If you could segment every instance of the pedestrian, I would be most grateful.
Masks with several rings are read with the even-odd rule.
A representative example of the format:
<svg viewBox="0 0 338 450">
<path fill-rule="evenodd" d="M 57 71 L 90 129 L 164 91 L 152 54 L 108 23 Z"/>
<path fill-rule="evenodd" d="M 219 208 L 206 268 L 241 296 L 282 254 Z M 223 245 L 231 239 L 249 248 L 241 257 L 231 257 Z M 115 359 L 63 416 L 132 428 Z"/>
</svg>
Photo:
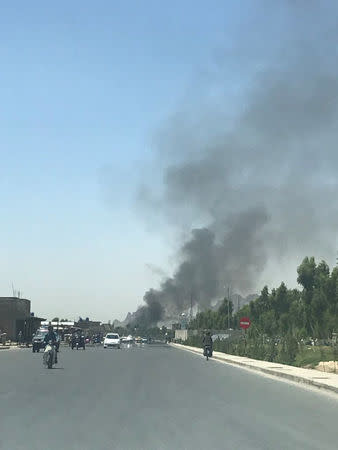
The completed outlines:
<svg viewBox="0 0 338 450">
<path fill-rule="evenodd" d="M 20 346 L 22 343 L 22 331 L 20 330 L 18 334 L 18 342 Z"/>
</svg>

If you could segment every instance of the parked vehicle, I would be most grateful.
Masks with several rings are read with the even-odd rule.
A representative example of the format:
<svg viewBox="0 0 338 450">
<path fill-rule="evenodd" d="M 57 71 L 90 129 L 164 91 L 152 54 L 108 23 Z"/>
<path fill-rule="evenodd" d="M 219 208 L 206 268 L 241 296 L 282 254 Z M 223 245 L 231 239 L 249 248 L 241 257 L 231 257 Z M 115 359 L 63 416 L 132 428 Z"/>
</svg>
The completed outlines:
<svg viewBox="0 0 338 450">
<path fill-rule="evenodd" d="M 121 340 L 120 339 L 119 335 L 115 333 L 109 333 L 105 336 L 104 341 L 104 348 L 116 348 L 120 349 Z"/>
</svg>

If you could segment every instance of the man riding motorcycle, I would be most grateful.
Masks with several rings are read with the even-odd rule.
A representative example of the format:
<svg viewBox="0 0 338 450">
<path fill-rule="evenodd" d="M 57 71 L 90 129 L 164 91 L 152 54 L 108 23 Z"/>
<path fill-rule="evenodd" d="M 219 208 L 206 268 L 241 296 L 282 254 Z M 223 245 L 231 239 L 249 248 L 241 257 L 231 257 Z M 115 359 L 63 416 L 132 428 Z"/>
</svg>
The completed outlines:
<svg viewBox="0 0 338 450">
<path fill-rule="evenodd" d="M 53 330 L 53 327 L 51 326 L 48 327 L 48 332 L 45 337 L 44 340 L 47 345 L 51 340 L 51 342 L 55 350 L 55 365 L 57 362 L 57 338 L 56 334 Z"/>
<path fill-rule="evenodd" d="M 209 346 L 210 350 L 210 356 L 212 356 L 213 348 L 213 343 L 210 331 L 206 330 L 205 330 L 202 342 L 203 342 L 204 354 L 205 357 L 206 355 L 207 349 Z"/>
</svg>

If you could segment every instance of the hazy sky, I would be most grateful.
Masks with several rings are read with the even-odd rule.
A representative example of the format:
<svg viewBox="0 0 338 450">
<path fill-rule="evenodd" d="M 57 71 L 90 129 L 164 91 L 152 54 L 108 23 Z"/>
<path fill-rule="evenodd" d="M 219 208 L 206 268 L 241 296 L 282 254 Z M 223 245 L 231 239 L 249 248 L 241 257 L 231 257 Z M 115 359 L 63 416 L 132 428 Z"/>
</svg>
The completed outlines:
<svg viewBox="0 0 338 450">
<path fill-rule="evenodd" d="M 189 85 L 215 49 L 223 45 L 225 39 L 231 39 L 231 31 L 240 18 L 231 2 L 214 1 L 212 8 L 202 1 L 65 1 L 51 2 L 22 0 L 0 5 L 0 139 L 1 251 L 0 296 L 11 295 L 11 283 L 33 302 L 32 308 L 36 313 L 47 317 L 57 315 L 75 318 L 81 315 L 103 320 L 122 317 L 141 303 L 145 289 L 157 284 L 159 278 L 146 265 L 151 264 L 170 269 L 171 244 L 167 245 L 166 236 L 148 230 L 145 217 L 140 217 L 134 206 L 135 193 L 142 174 L 142 167 L 151 157 L 151 142 L 156 131 L 181 101 Z"/>
<path fill-rule="evenodd" d="M 102 320 L 121 318 L 141 304 L 146 290 L 159 284 L 163 270 L 170 274 L 176 267 L 177 229 L 159 213 L 159 219 L 137 203 L 141 184 L 146 180 L 154 192 L 160 189 L 161 171 L 156 170 L 156 147 L 160 140 L 162 148 L 161 165 L 166 142 L 166 130 L 187 113 L 193 122 L 195 112 L 208 114 L 210 99 L 213 103 L 212 119 L 208 118 L 208 133 L 224 119 L 224 109 L 230 113 L 223 127 L 228 128 L 235 113 L 241 109 L 245 91 L 250 85 L 250 75 L 261 68 L 278 47 L 279 37 L 288 35 L 284 6 L 293 2 L 276 2 L 274 9 L 268 1 L 178 1 L 65 1 L 51 2 L 22 0 L 0 5 L 0 176 L 1 216 L 0 227 L 1 245 L 0 296 L 11 295 L 11 283 L 32 301 L 32 311 L 47 318 L 55 315 L 73 319 L 79 316 Z M 262 276 L 262 282 L 295 278 L 295 264 L 281 261 L 282 272 Z M 291 27 L 300 30 L 304 14 L 303 7 L 314 2 L 298 1 L 298 15 Z M 223 114 L 216 118 L 218 90 L 226 100 L 220 107 Z M 203 127 L 196 126 L 194 138 L 204 141 Z M 195 215 L 190 226 L 203 224 L 203 217 Z M 189 233 L 191 227 L 185 223 L 179 233 Z M 172 142 L 177 134 L 168 133 Z M 253 51 L 247 52 L 248 41 Z"/>
</svg>

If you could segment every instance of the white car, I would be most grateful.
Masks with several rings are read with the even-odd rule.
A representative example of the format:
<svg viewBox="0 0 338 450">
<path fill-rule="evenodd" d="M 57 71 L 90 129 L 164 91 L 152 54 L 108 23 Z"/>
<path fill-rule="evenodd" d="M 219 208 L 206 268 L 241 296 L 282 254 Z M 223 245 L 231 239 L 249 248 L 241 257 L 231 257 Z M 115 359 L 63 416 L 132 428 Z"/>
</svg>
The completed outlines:
<svg viewBox="0 0 338 450">
<path fill-rule="evenodd" d="M 105 348 L 116 348 L 120 349 L 121 340 L 120 339 L 119 335 L 115 333 L 109 333 L 105 336 L 103 346 Z"/>
</svg>

